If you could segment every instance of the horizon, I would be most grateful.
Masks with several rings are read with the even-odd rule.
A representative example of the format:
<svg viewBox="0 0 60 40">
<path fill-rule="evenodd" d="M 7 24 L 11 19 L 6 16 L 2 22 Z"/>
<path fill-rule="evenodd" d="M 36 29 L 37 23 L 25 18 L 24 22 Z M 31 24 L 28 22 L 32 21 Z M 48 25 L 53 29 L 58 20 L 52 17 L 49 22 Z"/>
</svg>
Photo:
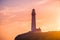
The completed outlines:
<svg viewBox="0 0 60 40">
<path fill-rule="evenodd" d="M 39 28 L 40 27 L 42 31 L 42 32 L 55 31 L 60 31 L 60 1 L 58 0 L 0 0 L 0 35 L 2 36 L 0 36 L 2 40 L 13 40 L 13 39 L 16 35 L 28 32 L 31 30 L 31 14 L 33 7 L 35 9 L 36 15 L 36 27 Z M 6 34 L 7 34 L 7 35 L 6 36 Z"/>
</svg>

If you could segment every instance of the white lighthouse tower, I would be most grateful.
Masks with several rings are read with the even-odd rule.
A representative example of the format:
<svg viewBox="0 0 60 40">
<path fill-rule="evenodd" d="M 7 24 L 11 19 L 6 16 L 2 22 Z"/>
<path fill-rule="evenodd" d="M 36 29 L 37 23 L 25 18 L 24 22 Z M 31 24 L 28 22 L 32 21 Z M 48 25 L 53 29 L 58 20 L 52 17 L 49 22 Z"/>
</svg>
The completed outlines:
<svg viewBox="0 0 60 40">
<path fill-rule="evenodd" d="M 36 16 L 35 9 L 32 9 L 32 18 L 31 27 L 31 31 L 34 32 L 40 32 L 41 31 L 40 27 L 39 29 L 36 29 Z"/>
<path fill-rule="evenodd" d="M 31 27 L 31 31 L 36 31 L 36 20 L 35 15 L 36 17 L 35 9 L 32 9 L 32 22 Z"/>
</svg>

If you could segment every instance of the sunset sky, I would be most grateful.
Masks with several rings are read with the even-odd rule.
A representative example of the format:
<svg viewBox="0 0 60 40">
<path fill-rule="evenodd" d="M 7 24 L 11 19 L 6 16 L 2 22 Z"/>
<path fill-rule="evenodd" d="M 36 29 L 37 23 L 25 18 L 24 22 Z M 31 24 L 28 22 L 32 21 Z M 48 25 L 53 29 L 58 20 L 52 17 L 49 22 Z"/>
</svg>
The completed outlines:
<svg viewBox="0 0 60 40">
<path fill-rule="evenodd" d="M 60 31 L 60 0 L 0 0 L 0 40 L 12 40 L 19 34 L 25 33 L 31 30 L 30 27 L 31 29 L 31 13 L 33 8 L 35 8 L 36 12 L 36 20 L 37 28 L 39 28 L 40 27 L 42 31 L 42 32 L 53 31 Z"/>
</svg>

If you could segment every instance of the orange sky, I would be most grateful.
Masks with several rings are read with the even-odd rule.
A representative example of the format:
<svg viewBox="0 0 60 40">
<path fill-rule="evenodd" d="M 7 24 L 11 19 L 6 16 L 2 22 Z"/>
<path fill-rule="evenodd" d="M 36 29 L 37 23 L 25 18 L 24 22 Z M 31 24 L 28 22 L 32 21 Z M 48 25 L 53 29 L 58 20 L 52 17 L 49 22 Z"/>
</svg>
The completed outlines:
<svg viewBox="0 0 60 40">
<path fill-rule="evenodd" d="M 16 35 L 24 33 L 30 31 L 31 25 L 31 14 L 32 8 L 35 8 L 36 10 L 36 18 L 37 28 L 40 27 L 43 32 L 52 31 L 60 31 L 60 10 L 59 12 L 60 8 L 60 1 L 58 0 L 3 0 L 2 2 L 1 0 L 0 9 L 0 40 L 13 40 Z"/>
</svg>

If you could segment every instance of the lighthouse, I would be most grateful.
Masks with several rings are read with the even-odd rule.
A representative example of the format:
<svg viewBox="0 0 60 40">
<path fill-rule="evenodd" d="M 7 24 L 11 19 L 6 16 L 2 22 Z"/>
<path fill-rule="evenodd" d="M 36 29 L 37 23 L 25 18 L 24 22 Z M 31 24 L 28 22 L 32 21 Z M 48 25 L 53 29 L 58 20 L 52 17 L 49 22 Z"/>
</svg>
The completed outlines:
<svg viewBox="0 0 60 40">
<path fill-rule="evenodd" d="M 35 9 L 32 9 L 32 18 L 31 27 L 31 31 L 36 31 L 36 16 Z"/>
<path fill-rule="evenodd" d="M 31 31 L 34 32 L 40 32 L 41 30 L 39 27 L 37 30 L 36 25 L 36 14 L 35 9 L 32 9 L 32 15 L 31 13 L 32 17 L 31 21 L 32 19 L 31 26 Z"/>
</svg>

